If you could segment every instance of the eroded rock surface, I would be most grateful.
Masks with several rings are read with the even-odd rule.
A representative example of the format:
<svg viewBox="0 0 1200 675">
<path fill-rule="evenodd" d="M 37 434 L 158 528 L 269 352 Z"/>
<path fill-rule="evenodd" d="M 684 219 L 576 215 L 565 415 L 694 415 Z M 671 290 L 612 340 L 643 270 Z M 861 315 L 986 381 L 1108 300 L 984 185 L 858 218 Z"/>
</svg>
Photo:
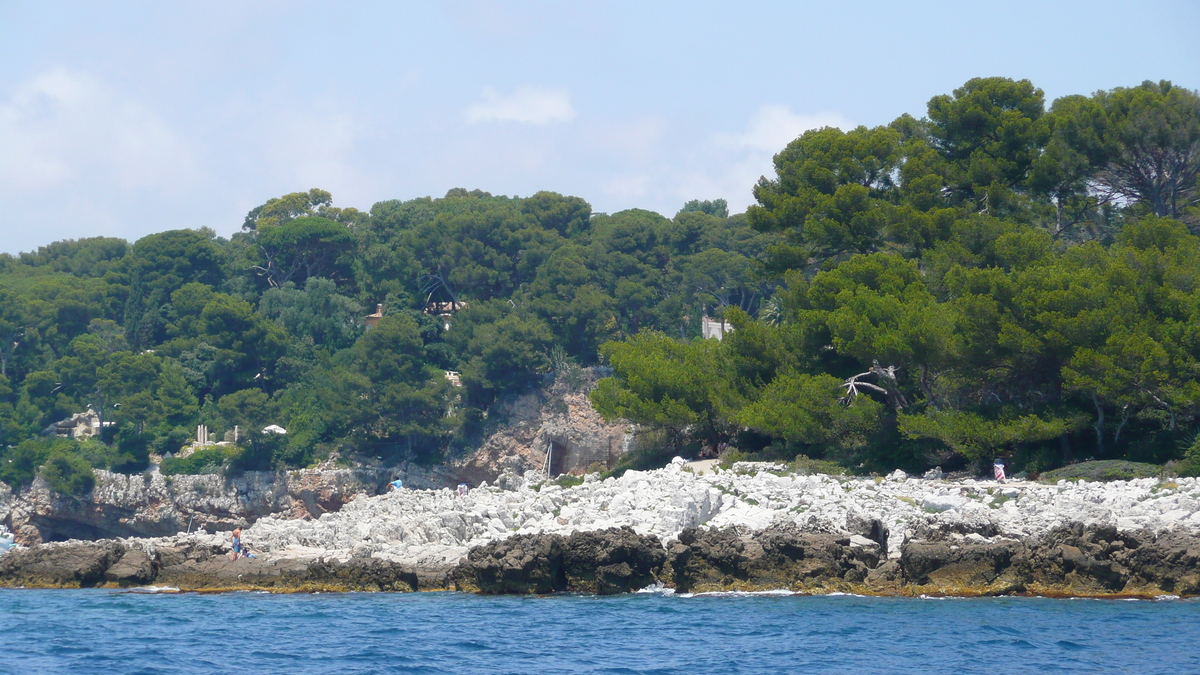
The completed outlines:
<svg viewBox="0 0 1200 675">
<path fill-rule="evenodd" d="M 275 591 L 400 591 L 454 589 L 489 594 L 624 593 L 658 585 L 683 593 L 781 590 L 815 594 L 842 592 L 883 595 L 948 595 L 963 596 L 1017 594 L 1111 597 L 1200 596 L 1200 539 L 1185 533 L 1118 532 L 1115 528 L 1074 524 L 1025 542 L 952 544 L 945 541 L 909 540 L 897 560 L 886 558 L 880 543 L 861 535 L 845 536 L 804 532 L 789 524 L 749 533 L 736 528 L 689 528 L 665 548 L 655 535 L 639 535 L 630 528 L 575 533 L 518 535 L 474 548 L 458 566 L 419 567 L 368 557 L 348 558 L 270 556 L 232 560 L 219 537 L 44 544 L 0 556 L 0 586 L 67 587 L 161 585 L 186 590 L 265 589 Z"/>
<path fill-rule="evenodd" d="M 236 478 L 208 475 L 163 476 L 155 471 L 132 476 L 97 470 L 95 488 L 82 499 L 53 493 L 40 478 L 17 495 L 0 483 L 0 522 L 13 531 L 18 543 L 27 544 L 74 539 L 164 536 L 187 530 L 224 531 L 249 525 L 265 515 L 274 514 L 282 518 L 314 518 L 336 510 L 360 494 L 378 494 L 391 478 L 391 472 L 367 469 L 328 469 L 281 472 L 250 472 Z"/>
<path fill-rule="evenodd" d="M 458 587 L 487 594 L 518 594 L 566 592 L 590 593 L 603 595 L 630 592 L 646 587 L 656 582 L 667 555 L 656 537 L 636 534 L 630 527 L 603 531 L 579 532 L 566 537 L 559 535 L 519 535 L 473 549 L 455 572 Z"/>
</svg>

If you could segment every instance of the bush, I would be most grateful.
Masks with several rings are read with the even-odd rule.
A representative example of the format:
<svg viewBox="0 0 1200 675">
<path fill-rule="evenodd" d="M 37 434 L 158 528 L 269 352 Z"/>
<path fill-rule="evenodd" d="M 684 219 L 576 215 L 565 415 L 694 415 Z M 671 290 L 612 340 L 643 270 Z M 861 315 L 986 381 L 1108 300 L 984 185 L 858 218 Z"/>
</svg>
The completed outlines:
<svg viewBox="0 0 1200 675">
<path fill-rule="evenodd" d="M 165 455 L 169 452 L 173 454 L 176 454 L 193 439 L 194 431 L 181 427 L 174 427 L 165 433 L 156 437 L 151 445 L 152 451 L 160 455 Z"/>
<path fill-rule="evenodd" d="M 267 471 L 273 468 L 277 459 L 283 455 L 287 447 L 287 436 L 278 434 L 257 432 L 246 433 L 243 449 L 231 459 L 230 468 L 234 472 L 257 471 Z"/>
<path fill-rule="evenodd" d="M 92 466 L 80 456 L 61 451 L 55 451 L 46 461 L 41 470 L 41 474 L 52 490 L 59 493 L 78 497 L 84 495 L 93 489 L 95 482 Z"/>
<path fill-rule="evenodd" d="M 226 461 L 238 451 L 229 452 L 223 446 L 210 446 L 196 451 L 184 458 L 173 457 L 162 461 L 159 471 L 164 475 L 203 474 L 217 474 L 225 465 Z"/>
<path fill-rule="evenodd" d="M 1155 464 L 1140 463 L 1121 460 L 1101 460 L 1084 462 L 1064 467 L 1041 474 L 1041 480 L 1052 482 L 1065 479 L 1071 480 L 1111 481 L 1158 477 L 1163 472 L 1163 467 Z"/>
<path fill-rule="evenodd" d="M 38 467 L 43 464 L 55 445 L 52 441 L 34 440 L 26 440 L 14 447 L 0 450 L 0 480 L 6 483 L 15 490 L 30 483 L 36 475 Z"/>
<path fill-rule="evenodd" d="M 1176 470 L 1179 475 L 1191 477 L 1200 476 L 1200 435 L 1197 436 L 1186 449 L 1183 457 L 1180 461 L 1176 463 Z"/>
<path fill-rule="evenodd" d="M 150 444 L 154 438 L 153 434 L 145 433 L 137 433 L 131 428 L 127 427 L 122 429 L 117 438 L 117 446 L 118 454 L 111 466 L 111 470 L 119 473 L 128 474 L 140 473 L 146 469 L 149 464 Z"/>
<path fill-rule="evenodd" d="M 565 489 L 580 485 L 584 482 L 584 478 L 581 476 L 577 476 L 569 474 L 564 474 L 554 479 L 553 483 Z"/>
<path fill-rule="evenodd" d="M 845 468 L 836 462 L 828 460 L 813 459 L 806 456 L 800 455 L 795 458 L 789 465 L 789 471 L 799 475 L 825 474 L 832 475 L 845 475 L 847 472 Z"/>
</svg>

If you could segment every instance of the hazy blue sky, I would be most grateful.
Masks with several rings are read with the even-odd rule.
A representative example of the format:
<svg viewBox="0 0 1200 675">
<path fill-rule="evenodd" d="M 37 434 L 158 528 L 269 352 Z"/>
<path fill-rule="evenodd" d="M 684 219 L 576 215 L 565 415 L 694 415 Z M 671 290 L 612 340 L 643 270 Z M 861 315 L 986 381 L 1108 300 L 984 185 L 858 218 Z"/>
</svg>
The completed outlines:
<svg viewBox="0 0 1200 675">
<path fill-rule="evenodd" d="M 368 209 L 377 200 L 439 195 L 458 186 L 517 196 L 548 189 L 586 198 L 598 212 L 643 207 L 671 215 L 688 199 L 724 197 L 738 212 L 750 203 L 753 181 L 771 170 L 770 157 L 807 127 L 884 124 L 905 112 L 923 115 L 926 101 L 978 75 L 1030 78 L 1048 98 L 1163 79 L 1200 89 L 1200 2 L 699 2 L 23 2 L 0 1 L 0 197 L 5 209 L 0 251 L 28 250 L 55 240 L 103 234 L 133 239 L 162 229 L 209 226 L 226 236 L 238 228 L 246 211 L 274 196 L 317 186 L 332 191 L 336 205 Z"/>
</svg>

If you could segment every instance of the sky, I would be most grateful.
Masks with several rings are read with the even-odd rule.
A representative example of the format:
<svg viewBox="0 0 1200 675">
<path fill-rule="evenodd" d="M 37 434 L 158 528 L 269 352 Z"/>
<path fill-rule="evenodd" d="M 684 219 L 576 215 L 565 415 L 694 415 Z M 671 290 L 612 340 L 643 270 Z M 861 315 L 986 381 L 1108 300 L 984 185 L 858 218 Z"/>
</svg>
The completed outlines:
<svg viewBox="0 0 1200 675">
<path fill-rule="evenodd" d="M 455 186 L 520 197 L 547 190 L 584 197 L 598 213 L 645 207 L 671 217 L 687 200 L 725 198 L 736 213 L 753 202 L 752 187 L 762 175 L 772 176 L 771 156 L 808 128 L 886 124 L 904 112 L 923 117 L 927 101 L 981 75 L 1026 78 L 1045 91 L 1047 100 L 1165 78 L 1190 89 L 1200 88 L 1200 3 L 1189 0 L 1126 2 L 853 2 L 510 2 L 467 0 L 441 2 L 23 2 L 0 0 L 0 253 L 32 250 L 56 240 L 104 235 L 129 239 L 168 229 L 209 227 L 224 237 L 238 230 L 247 211 L 275 196 L 316 187 L 332 192 L 335 206 L 369 209 L 376 201 L 442 195 Z"/>
</svg>

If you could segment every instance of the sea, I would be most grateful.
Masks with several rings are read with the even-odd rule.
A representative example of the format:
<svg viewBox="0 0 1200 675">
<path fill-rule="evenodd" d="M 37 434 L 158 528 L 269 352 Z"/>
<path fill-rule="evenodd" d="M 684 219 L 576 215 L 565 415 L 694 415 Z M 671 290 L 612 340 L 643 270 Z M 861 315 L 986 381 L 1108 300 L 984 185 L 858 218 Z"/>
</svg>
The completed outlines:
<svg viewBox="0 0 1200 675">
<path fill-rule="evenodd" d="M 174 593 L 167 589 L 136 590 L 0 590 L 0 673 L 340 673 L 658 673 L 1004 673 L 1200 673 L 1200 601 L 1167 598 L 1138 601 L 1025 598 L 952 599 L 790 595 L 785 593 L 676 595 L 664 590 L 616 596 L 489 597 L 457 593 L 372 594 Z"/>
</svg>

